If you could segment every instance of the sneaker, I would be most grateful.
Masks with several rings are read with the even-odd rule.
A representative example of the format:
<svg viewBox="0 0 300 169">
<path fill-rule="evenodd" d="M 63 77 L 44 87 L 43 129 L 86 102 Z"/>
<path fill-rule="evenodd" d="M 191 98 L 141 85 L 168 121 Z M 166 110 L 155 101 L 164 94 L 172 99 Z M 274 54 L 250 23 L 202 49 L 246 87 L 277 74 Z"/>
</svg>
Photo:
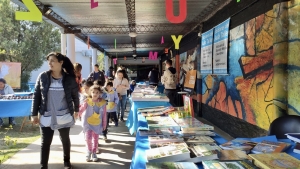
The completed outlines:
<svg viewBox="0 0 300 169">
<path fill-rule="evenodd" d="M 64 162 L 64 169 L 72 169 L 72 166 L 70 162 Z"/>
<path fill-rule="evenodd" d="M 17 123 L 13 120 L 14 121 L 9 122 L 9 125 L 15 126 L 16 124 Z"/>
<path fill-rule="evenodd" d="M 118 122 L 115 122 L 115 127 L 118 127 Z"/>
<path fill-rule="evenodd" d="M 122 118 L 121 121 L 124 122 L 126 121 Z"/>
<path fill-rule="evenodd" d="M 98 160 L 96 153 L 93 153 L 92 156 L 92 160 L 93 162 L 97 162 Z"/>
<path fill-rule="evenodd" d="M 107 140 L 107 135 L 104 135 L 103 138 L 105 140 Z"/>
<path fill-rule="evenodd" d="M 100 154 L 100 149 L 97 149 L 96 154 Z"/>
<path fill-rule="evenodd" d="M 86 161 L 89 162 L 91 161 L 91 153 L 89 151 L 86 156 Z"/>
</svg>

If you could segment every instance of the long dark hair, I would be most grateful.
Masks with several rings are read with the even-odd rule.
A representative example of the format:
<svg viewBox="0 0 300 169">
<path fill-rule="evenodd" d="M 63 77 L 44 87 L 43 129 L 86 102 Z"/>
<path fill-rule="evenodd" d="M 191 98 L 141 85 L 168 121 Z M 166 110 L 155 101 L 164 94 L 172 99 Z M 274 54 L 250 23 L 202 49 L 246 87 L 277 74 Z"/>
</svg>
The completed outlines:
<svg viewBox="0 0 300 169">
<path fill-rule="evenodd" d="M 48 60 L 50 56 L 55 56 L 59 62 L 62 61 L 63 61 L 62 67 L 68 75 L 75 77 L 75 71 L 74 66 L 68 57 L 60 53 L 56 52 L 52 52 L 47 55 L 47 60 Z"/>
</svg>

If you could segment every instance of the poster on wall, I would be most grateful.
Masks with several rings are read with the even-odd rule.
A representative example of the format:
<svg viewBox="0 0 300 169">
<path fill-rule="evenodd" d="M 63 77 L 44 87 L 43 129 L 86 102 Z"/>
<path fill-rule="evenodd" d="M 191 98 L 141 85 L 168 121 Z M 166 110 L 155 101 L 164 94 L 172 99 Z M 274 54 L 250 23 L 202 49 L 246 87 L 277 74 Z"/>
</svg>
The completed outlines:
<svg viewBox="0 0 300 169">
<path fill-rule="evenodd" d="M 213 74 L 228 74 L 228 47 L 229 31 L 229 27 L 230 19 L 227 19 L 227 20 L 218 25 L 214 28 L 214 36 L 213 55 Z"/>
<path fill-rule="evenodd" d="M 197 74 L 197 71 L 195 70 L 190 70 L 192 71 L 188 71 L 186 74 L 184 85 L 184 88 L 192 89 L 193 90 L 195 86 Z"/>
<path fill-rule="evenodd" d="M 201 60 L 200 73 L 203 74 L 212 74 L 212 49 L 213 37 L 213 33 L 214 29 L 212 29 L 202 34 L 201 45 Z"/>
<path fill-rule="evenodd" d="M 9 85 L 14 89 L 20 89 L 21 87 L 21 63 L 15 62 L 0 62 L 0 78 L 4 78 L 6 81 L 8 85 Z"/>
</svg>

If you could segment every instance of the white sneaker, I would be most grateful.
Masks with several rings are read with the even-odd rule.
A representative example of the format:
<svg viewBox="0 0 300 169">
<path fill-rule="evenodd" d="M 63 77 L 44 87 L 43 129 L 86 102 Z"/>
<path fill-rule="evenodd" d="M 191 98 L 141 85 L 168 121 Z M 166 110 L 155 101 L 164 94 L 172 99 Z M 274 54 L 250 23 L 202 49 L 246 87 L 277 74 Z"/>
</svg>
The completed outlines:
<svg viewBox="0 0 300 169">
<path fill-rule="evenodd" d="M 86 156 L 86 161 L 89 162 L 91 161 L 91 155 L 92 155 L 89 151 Z"/>
<path fill-rule="evenodd" d="M 92 160 L 93 162 L 97 162 L 98 160 L 96 153 L 93 153 L 92 156 Z"/>
</svg>

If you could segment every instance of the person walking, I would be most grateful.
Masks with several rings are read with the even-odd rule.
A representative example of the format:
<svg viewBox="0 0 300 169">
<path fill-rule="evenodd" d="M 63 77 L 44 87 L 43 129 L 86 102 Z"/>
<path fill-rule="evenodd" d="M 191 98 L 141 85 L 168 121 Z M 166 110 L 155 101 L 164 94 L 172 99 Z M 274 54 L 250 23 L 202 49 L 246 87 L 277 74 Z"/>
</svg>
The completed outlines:
<svg viewBox="0 0 300 169">
<path fill-rule="evenodd" d="M 104 86 L 105 82 L 105 76 L 103 72 L 99 70 L 99 66 L 100 65 L 96 64 L 94 66 L 94 71 L 91 73 L 90 74 L 87 79 L 89 81 L 94 81 L 92 82 L 96 81 L 100 81 L 102 82 L 98 85 L 103 86 Z"/>
<path fill-rule="evenodd" d="M 106 75 L 107 79 L 112 78 L 114 78 L 114 74 L 115 74 L 112 66 L 110 66 L 106 73 Z"/>
<path fill-rule="evenodd" d="M 177 97 L 177 92 L 176 88 L 177 82 L 178 81 L 177 76 L 176 69 L 172 67 L 172 60 L 168 59 L 170 60 L 166 60 L 165 65 L 166 63 L 166 70 L 164 72 L 163 76 L 161 77 L 161 81 L 165 88 L 164 92 L 169 99 L 170 100 L 170 104 L 174 107 L 178 106 L 177 105 L 176 99 Z"/>
<path fill-rule="evenodd" d="M 159 72 L 154 66 L 153 69 L 149 72 L 148 76 L 149 80 L 149 84 L 155 86 L 157 86 L 159 81 Z"/>
<path fill-rule="evenodd" d="M 5 79 L 4 78 L 0 78 L 0 96 L 5 95 L 14 94 L 14 92 L 11 86 L 7 84 Z M 16 123 L 14 119 L 14 117 L 9 117 L 9 125 L 16 125 Z M 3 124 L 3 121 L 1 117 L 0 120 L 0 128 Z"/>
<path fill-rule="evenodd" d="M 125 121 L 124 118 L 125 107 L 127 98 L 127 90 L 129 90 L 129 84 L 128 79 L 124 77 L 122 69 L 117 72 L 117 77 L 118 78 L 114 79 L 113 86 L 116 90 L 118 94 L 119 98 L 119 102 L 117 106 L 117 110 L 118 118 L 119 119 L 121 113 L 121 121 L 123 122 Z"/>
<path fill-rule="evenodd" d="M 103 93 L 102 92 L 101 87 L 97 85 L 94 85 L 90 87 L 90 92 L 89 96 L 85 102 L 85 103 L 80 106 L 79 115 L 83 116 L 82 117 L 82 125 L 86 143 L 87 151 L 86 157 L 86 161 L 89 162 L 92 160 L 94 162 L 98 161 L 98 158 L 96 154 L 98 150 L 98 145 L 99 135 L 106 129 L 107 121 L 106 104 L 107 102 L 99 96 Z"/>
<path fill-rule="evenodd" d="M 75 122 L 73 115 L 76 117 L 78 116 L 79 107 L 78 84 L 76 83 L 74 67 L 69 58 L 60 53 L 52 52 L 47 55 L 47 59 L 50 70 L 40 73 L 37 79 L 34 91 L 31 112 L 32 120 L 34 124 L 39 124 L 41 132 L 41 157 L 40 161 L 41 169 L 48 169 L 48 163 L 50 151 L 50 146 L 54 135 L 54 131 L 58 129 L 63 148 L 63 153 L 64 169 L 72 169 L 70 161 L 70 152 L 71 144 L 69 136 L 70 128 Z"/>
</svg>

